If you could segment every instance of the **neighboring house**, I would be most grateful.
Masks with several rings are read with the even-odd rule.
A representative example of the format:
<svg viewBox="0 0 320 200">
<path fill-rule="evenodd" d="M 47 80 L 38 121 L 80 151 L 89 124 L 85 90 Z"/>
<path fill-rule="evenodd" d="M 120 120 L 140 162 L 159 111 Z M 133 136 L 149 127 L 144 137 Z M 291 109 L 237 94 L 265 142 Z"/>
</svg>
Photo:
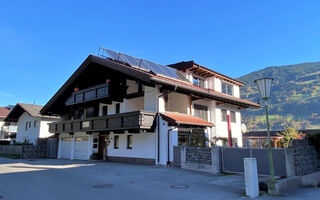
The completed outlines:
<svg viewBox="0 0 320 200">
<path fill-rule="evenodd" d="M 244 143 L 244 147 L 263 148 L 267 148 L 268 143 L 267 142 L 267 131 L 251 131 L 244 134 L 243 133 Z M 270 135 L 271 145 L 273 148 L 282 148 L 281 140 L 283 139 L 282 132 L 283 131 L 270 131 Z M 302 138 L 307 134 L 311 134 L 320 131 L 319 129 L 311 129 L 307 130 L 299 130 L 300 133 Z"/>
<path fill-rule="evenodd" d="M 9 114 L 10 110 L 11 107 L 0 107 L 0 140 L 8 141 L 15 140 L 16 132 L 17 132 L 17 128 L 16 123 L 12 122 L 5 122 L 5 120 L 4 120 L 7 116 Z"/>
<path fill-rule="evenodd" d="M 17 124 L 16 142 L 25 142 L 29 143 L 36 144 L 38 138 L 46 138 L 52 136 L 53 134 L 48 132 L 48 128 L 49 128 L 48 124 L 59 120 L 59 118 L 51 116 L 41 115 L 39 111 L 41 110 L 43 106 L 39 105 L 30 104 L 18 103 L 10 112 L 5 119 L 6 122 L 15 123 Z"/>
<path fill-rule="evenodd" d="M 173 161 L 173 146 L 188 145 L 195 143 L 202 145 L 209 145 L 215 142 L 214 138 L 228 138 L 229 129 L 233 140 L 237 145 L 242 146 L 241 121 L 240 110 L 250 107 L 259 108 L 259 104 L 240 98 L 240 87 L 243 83 L 208 69 L 193 62 L 182 62 L 168 66 L 164 66 L 145 60 L 136 58 L 105 49 L 101 49 L 109 55 L 107 57 L 90 55 L 41 110 L 42 115 L 52 115 L 61 116 L 60 122 L 50 124 L 49 129 L 51 133 L 59 134 L 59 147 L 58 158 L 79 159 L 89 159 L 92 153 L 103 159 L 115 161 L 138 162 L 163 165 Z M 207 137 L 209 141 L 197 140 L 198 136 Z"/>
</svg>

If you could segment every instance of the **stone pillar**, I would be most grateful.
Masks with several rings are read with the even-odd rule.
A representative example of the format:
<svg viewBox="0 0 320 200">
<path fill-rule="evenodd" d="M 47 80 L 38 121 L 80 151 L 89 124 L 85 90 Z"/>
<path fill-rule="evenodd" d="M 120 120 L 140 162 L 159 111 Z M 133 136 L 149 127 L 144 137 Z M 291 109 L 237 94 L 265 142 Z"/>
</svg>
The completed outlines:
<svg viewBox="0 0 320 200">
<path fill-rule="evenodd" d="M 244 169 L 245 181 L 246 195 L 252 198 L 254 198 L 258 196 L 259 195 L 258 178 L 257 169 L 257 165 L 256 158 L 244 158 Z"/>
<path fill-rule="evenodd" d="M 212 167 L 213 173 L 216 173 L 217 174 L 221 172 L 220 159 L 220 154 L 219 149 L 220 151 L 219 147 L 212 147 L 211 149 L 211 153 Z"/>
<path fill-rule="evenodd" d="M 182 169 L 187 167 L 185 166 L 186 162 L 186 146 L 182 145 L 184 146 L 180 146 L 181 150 L 181 167 Z"/>
</svg>

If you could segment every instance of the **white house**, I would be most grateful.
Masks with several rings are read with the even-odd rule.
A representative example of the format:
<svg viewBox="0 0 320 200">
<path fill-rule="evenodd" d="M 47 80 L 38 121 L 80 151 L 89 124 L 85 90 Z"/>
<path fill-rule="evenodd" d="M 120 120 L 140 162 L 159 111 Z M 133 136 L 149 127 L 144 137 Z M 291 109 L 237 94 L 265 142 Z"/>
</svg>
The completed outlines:
<svg viewBox="0 0 320 200">
<path fill-rule="evenodd" d="M 242 146 L 241 123 L 240 110 L 250 107 L 259 108 L 259 104 L 240 98 L 240 88 L 243 84 L 238 81 L 192 62 L 182 62 L 166 66 L 130 56 L 107 49 L 101 49 L 104 55 L 95 56 L 90 55 L 42 109 L 40 114 L 61 116 L 61 121 L 49 125 L 49 132 L 59 135 L 59 151 L 58 158 L 79 159 L 89 159 L 92 154 L 99 158 L 114 161 L 133 162 L 164 165 L 173 161 L 173 147 L 181 145 L 195 145 L 199 146 L 222 145 L 228 144 Z"/>
<path fill-rule="evenodd" d="M 0 141 L 10 141 L 15 140 L 16 132 L 17 132 L 17 128 L 16 123 L 12 122 L 5 122 L 5 119 L 10 111 L 10 107 L 0 107 Z"/>
<path fill-rule="evenodd" d="M 6 122 L 12 122 L 17 124 L 16 142 L 25 142 L 29 143 L 36 144 L 38 138 L 46 138 L 55 135 L 49 132 L 49 123 L 56 122 L 60 118 L 51 116 L 41 115 L 39 111 L 41 110 L 43 106 L 39 105 L 30 104 L 18 103 L 10 112 L 5 119 Z"/>
</svg>

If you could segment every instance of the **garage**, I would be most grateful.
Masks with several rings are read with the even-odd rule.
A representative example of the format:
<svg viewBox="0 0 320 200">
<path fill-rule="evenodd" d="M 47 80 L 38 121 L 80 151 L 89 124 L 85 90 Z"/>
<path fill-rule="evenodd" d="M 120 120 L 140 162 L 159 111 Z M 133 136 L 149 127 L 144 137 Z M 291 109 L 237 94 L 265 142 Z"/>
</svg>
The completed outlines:
<svg viewBox="0 0 320 200">
<path fill-rule="evenodd" d="M 66 137 L 68 138 L 62 138 L 61 141 L 61 148 L 60 157 L 62 158 L 71 159 L 71 148 L 72 138 L 70 137 Z"/>
<path fill-rule="evenodd" d="M 89 142 L 89 138 L 87 137 L 76 137 L 75 140 L 75 144 L 74 159 L 85 160 L 89 159 L 89 154 L 88 156 L 89 150 L 88 152 Z"/>
</svg>

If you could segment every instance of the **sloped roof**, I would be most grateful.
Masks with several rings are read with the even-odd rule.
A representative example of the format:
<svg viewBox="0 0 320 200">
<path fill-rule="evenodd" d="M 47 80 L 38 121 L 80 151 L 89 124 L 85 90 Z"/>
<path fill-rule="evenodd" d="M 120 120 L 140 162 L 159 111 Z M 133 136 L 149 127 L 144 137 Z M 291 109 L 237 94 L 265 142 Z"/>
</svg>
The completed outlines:
<svg viewBox="0 0 320 200">
<path fill-rule="evenodd" d="M 54 119 L 59 119 L 59 117 L 53 116 L 44 115 L 40 114 L 40 110 L 44 107 L 42 105 L 28 104 L 23 103 L 19 103 L 14 106 L 14 107 L 9 113 L 5 119 L 5 121 L 16 122 L 17 122 L 20 116 L 25 112 L 27 112 L 30 116 L 35 117 L 45 118 Z"/>
<path fill-rule="evenodd" d="M 0 107 L 0 118 L 5 118 L 8 114 L 10 111 L 10 110 L 4 107 Z"/>
<path fill-rule="evenodd" d="M 196 126 L 211 127 L 215 125 L 212 123 L 197 117 L 185 114 L 178 113 L 172 112 L 163 112 L 165 113 L 161 113 L 162 118 L 170 123 L 178 125 L 189 125 Z"/>
<path fill-rule="evenodd" d="M 183 81 L 165 76 L 158 75 L 153 73 L 142 70 L 114 60 L 92 55 L 89 55 L 85 61 L 81 65 L 64 84 L 41 110 L 41 114 L 56 114 L 53 108 L 58 101 L 63 102 L 61 98 L 66 91 L 70 90 L 70 87 L 74 81 L 78 78 L 91 63 L 97 64 L 112 70 L 122 73 L 140 80 L 146 83 L 166 85 L 172 88 L 177 88 L 177 92 L 181 91 L 190 94 L 195 94 L 202 97 L 208 98 L 219 101 L 246 108 L 251 107 L 256 108 L 260 108 L 260 104 L 247 100 L 230 96 L 213 90 L 202 88 L 198 86 L 193 85 L 191 82 Z"/>
</svg>

